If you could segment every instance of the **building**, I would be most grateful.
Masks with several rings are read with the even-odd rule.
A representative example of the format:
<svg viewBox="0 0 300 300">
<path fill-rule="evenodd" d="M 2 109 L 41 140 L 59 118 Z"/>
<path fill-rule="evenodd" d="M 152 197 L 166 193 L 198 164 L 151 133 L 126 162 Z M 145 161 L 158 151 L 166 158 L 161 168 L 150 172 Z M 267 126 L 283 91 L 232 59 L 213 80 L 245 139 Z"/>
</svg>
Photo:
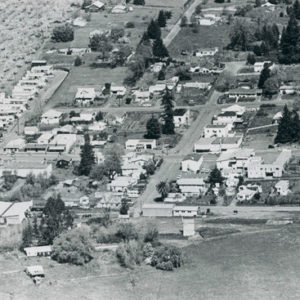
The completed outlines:
<svg viewBox="0 0 300 300">
<path fill-rule="evenodd" d="M 121 14 L 126 13 L 128 9 L 127 9 L 126 5 L 119 4 L 119 5 L 114 6 L 111 11 L 112 14 Z"/>
<path fill-rule="evenodd" d="M 247 187 L 248 186 L 242 185 L 240 186 L 239 186 L 237 195 L 236 196 L 238 201 L 247 201 L 251 200 L 254 196 L 254 195 L 258 193 L 256 189 L 252 189 Z"/>
<path fill-rule="evenodd" d="M 207 125 L 204 129 L 204 135 L 203 133 L 204 138 L 219 137 L 228 137 L 232 126 L 229 124 L 217 125 L 213 125 Z M 232 131 L 231 136 L 235 135 L 234 134 Z"/>
<path fill-rule="evenodd" d="M 235 150 L 228 150 L 224 152 L 222 152 L 216 162 L 217 168 L 221 171 L 223 176 L 227 178 L 229 178 L 231 175 L 242 176 L 247 174 L 250 158 L 255 156 L 255 153 L 253 149 L 237 149 Z"/>
<path fill-rule="evenodd" d="M 142 210 L 143 216 L 148 217 L 172 217 L 173 215 L 173 209 L 175 205 L 176 204 L 172 204 L 157 203 L 153 204 L 144 204 L 142 208 Z"/>
<path fill-rule="evenodd" d="M 264 159 L 260 156 L 251 157 L 249 162 L 248 169 L 248 178 L 254 179 L 263 178 L 279 178 L 283 175 L 285 167 L 291 158 L 292 154 L 291 150 L 287 149 L 283 149 L 279 155 L 276 153 L 266 153 Z"/>
<path fill-rule="evenodd" d="M 149 91 L 151 96 L 159 96 L 163 94 L 165 92 L 166 88 L 166 84 L 155 84 L 157 85 L 153 85 L 149 87 Z"/>
<path fill-rule="evenodd" d="M 44 132 L 38 137 L 37 142 L 37 144 L 46 144 L 46 145 L 50 143 L 53 139 L 54 137 L 54 133 L 52 132 Z"/>
<path fill-rule="evenodd" d="M 206 48 L 200 49 L 195 52 L 194 51 L 194 56 L 198 57 L 213 56 L 219 51 L 218 47 L 214 47 L 216 48 Z"/>
<path fill-rule="evenodd" d="M 196 217 L 198 214 L 198 206 L 175 206 L 173 209 L 173 216 L 176 217 Z"/>
<path fill-rule="evenodd" d="M 44 277 L 45 275 L 43 268 L 41 265 L 36 265 L 34 266 L 30 266 L 26 267 L 25 271 L 28 276 L 32 277 L 36 277 L 36 276 L 40 277 Z"/>
<path fill-rule="evenodd" d="M 96 93 L 94 88 L 78 88 L 75 97 L 75 102 L 81 106 L 88 106 L 92 104 L 96 96 Z"/>
<path fill-rule="evenodd" d="M 39 130 L 37 126 L 25 126 L 24 129 L 24 135 L 27 136 L 33 136 L 38 134 L 39 132 Z"/>
<path fill-rule="evenodd" d="M 294 95 L 299 89 L 300 88 L 293 85 L 281 85 L 279 89 L 280 90 L 280 94 L 283 95 Z"/>
<path fill-rule="evenodd" d="M 111 95 L 121 96 L 121 97 L 125 96 L 127 89 L 123 86 L 111 85 L 110 89 Z"/>
<path fill-rule="evenodd" d="M 130 139 L 126 141 L 125 146 L 126 150 L 138 151 L 145 150 L 151 150 L 156 149 L 157 146 L 156 141 L 155 139 Z"/>
<path fill-rule="evenodd" d="M 238 89 L 233 89 L 229 90 L 226 94 L 230 100 L 233 100 L 237 102 L 240 101 L 255 101 L 256 99 L 262 95 L 262 89 L 254 89 L 236 88 Z"/>
<path fill-rule="evenodd" d="M 235 104 L 233 105 L 222 109 L 222 113 L 229 112 L 235 112 L 238 117 L 242 117 L 246 111 L 246 107 Z"/>
<path fill-rule="evenodd" d="M 4 202 L 0 201 L 0 224 L 5 225 L 16 225 L 20 224 L 26 219 L 26 215 L 30 210 L 33 204 L 33 202 L 32 201 L 22 202 Z"/>
<path fill-rule="evenodd" d="M 24 148 L 26 144 L 25 140 L 22 138 L 17 138 L 17 139 L 9 141 L 4 147 L 4 152 L 9 153 L 14 153 L 18 152 Z"/>
<path fill-rule="evenodd" d="M 186 200 L 186 196 L 185 196 L 180 193 L 168 193 L 167 197 L 165 198 L 164 199 L 164 203 L 180 203 Z"/>
<path fill-rule="evenodd" d="M 113 192 L 118 192 L 123 193 L 125 192 L 131 187 L 138 182 L 136 180 L 130 176 L 119 176 L 117 177 L 107 185 L 108 189 L 109 190 Z"/>
<path fill-rule="evenodd" d="M 100 1 L 96 1 L 94 2 L 90 5 L 85 8 L 88 9 L 89 12 L 98 12 L 102 10 L 104 10 L 105 6 L 105 4 Z"/>
<path fill-rule="evenodd" d="M 1 177 L 5 174 L 14 174 L 19 177 L 24 178 L 25 178 L 30 174 L 32 174 L 36 176 L 41 175 L 43 175 L 47 177 L 47 178 L 51 176 L 52 172 L 52 164 L 45 164 L 36 162 L 34 163 L 28 161 L 28 162 L 7 161 L 0 165 L 0 177 Z"/>
<path fill-rule="evenodd" d="M 226 111 L 214 117 L 212 121 L 213 125 L 225 125 L 229 124 L 233 125 L 235 123 L 240 121 L 240 119 L 238 117 L 236 112 L 230 111 Z"/>
<path fill-rule="evenodd" d="M 175 109 L 173 113 L 173 119 L 175 127 L 178 127 L 186 125 L 186 126 L 190 125 L 190 110 L 188 109 Z"/>
<path fill-rule="evenodd" d="M 195 222 L 194 218 L 188 218 L 184 217 L 186 218 L 182 218 L 183 226 L 183 236 L 187 237 L 194 236 L 195 234 Z"/>
<path fill-rule="evenodd" d="M 142 103 L 149 102 L 150 100 L 150 92 L 148 91 L 136 91 L 133 93 L 134 99 L 134 101 L 138 103 Z"/>
<path fill-rule="evenodd" d="M 46 245 L 48 246 L 43 246 L 27 247 L 23 249 L 28 257 L 45 256 L 50 256 L 52 252 L 52 248 L 51 245 Z"/>
<path fill-rule="evenodd" d="M 273 62 L 269 61 L 265 61 L 263 62 L 256 62 L 254 65 L 254 72 L 259 73 L 262 71 L 265 65 L 269 65 L 268 66 L 271 71 L 273 69 L 275 65 L 274 66 Z"/>
<path fill-rule="evenodd" d="M 182 160 L 181 165 L 181 170 L 184 172 L 192 171 L 192 172 L 196 173 L 200 171 L 202 163 L 203 163 L 203 156 L 198 154 L 192 154 L 188 155 Z"/>
<path fill-rule="evenodd" d="M 282 196 L 286 196 L 288 195 L 290 191 L 289 188 L 289 181 L 287 180 L 281 180 L 277 182 L 275 186 L 275 191 L 278 195 Z"/>
<path fill-rule="evenodd" d="M 41 124 L 44 125 L 58 125 L 62 117 L 63 113 L 52 109 L 44 113 L 41 117 Z"/>
<path fill-rule="evenodd" d="M 206 193 L 208 189 L 203 179 L 204 178 L 181 178 L 177 180 L 177 183 L 182 194 L 186 195 L 187 196 L 194 196 L 192 195 L 198 196 L 202 194 L 206 194 Z"/>
<path fill-rule="evenodd" d="M 64 152 L 69 153 L 75 144 L 77 140 L 77 135 L 75 134 L 57 134 L 51 141 L 48 146 L 48 151 L 51 152 Z"/>
</svg>

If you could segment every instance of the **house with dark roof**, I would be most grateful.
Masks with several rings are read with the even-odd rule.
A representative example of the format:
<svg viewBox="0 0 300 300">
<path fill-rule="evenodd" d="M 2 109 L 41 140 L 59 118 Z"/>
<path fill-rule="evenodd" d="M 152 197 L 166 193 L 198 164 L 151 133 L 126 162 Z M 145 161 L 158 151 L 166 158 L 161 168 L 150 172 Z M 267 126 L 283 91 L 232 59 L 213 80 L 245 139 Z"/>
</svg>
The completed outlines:
<svg viewBox="0 0 300 300">
<path fill-rule="evenodd" d="M 181 168 L 183 172 L 186 172 L 191 171 L 195 173 L 199 172 L 202 164 L 203 162 L 203 156 L 195 153 L 187 155 L 182 161 L 181 164 Z"/>
<path fill-rule="evenodd" d="M 174 110 L 173 119 L 175 127 L 179 127 L 185 125 L 189 125 L 190 123 L 190 110 L 188 109 L 176 109 Z"/>
</svg>

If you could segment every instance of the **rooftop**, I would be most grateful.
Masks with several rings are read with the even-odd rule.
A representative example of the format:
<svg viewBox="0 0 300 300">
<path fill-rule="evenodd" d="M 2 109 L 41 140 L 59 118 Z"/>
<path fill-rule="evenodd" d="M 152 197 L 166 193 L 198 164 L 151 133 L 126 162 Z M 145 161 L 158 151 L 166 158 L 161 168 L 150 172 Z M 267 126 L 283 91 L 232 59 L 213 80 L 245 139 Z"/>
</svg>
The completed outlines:
<svg viewBox="0 0 300 300">
<path fill-rule="evenodd" d="M 187 109 L 182 109 L 184 108 L 180 109 L 175 109 L 173 113 L 174 116 L 183 116 L 187 111 Z"/>
<path fill-rule="evenodd" d="M 194 153 L 196 154 L 190 154 L 184 157 L 183 161 L 189 160 L 198 161 L 201 159 L 202 155 L 198 154 Z"/>
<path fill-rule="evenodd" d="M 177 182 L 178 185 L 203 185 L 204 183 L 204 182 L 203 178 L 180 178 L 182 179 L 178 179 Z"/>
<path fill-rule="evenodd" d="M 229 137 L 221 138 L 217 138 L 211 143 L 214 144 L 238 144 L 238 143 L 242 137 L 241 136 L 238 136 L 234 137 Z"/>
</svg>

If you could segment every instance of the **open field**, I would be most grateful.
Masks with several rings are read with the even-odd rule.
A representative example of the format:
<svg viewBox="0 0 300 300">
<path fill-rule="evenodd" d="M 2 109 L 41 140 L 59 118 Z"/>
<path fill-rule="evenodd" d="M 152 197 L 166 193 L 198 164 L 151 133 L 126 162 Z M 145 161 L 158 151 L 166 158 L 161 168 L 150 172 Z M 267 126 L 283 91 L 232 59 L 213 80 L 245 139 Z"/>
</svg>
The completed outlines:
<svg viewBox="0 0 300 300">
<path fill-rule="evenodd" d="M 198 26 L 199 29 L 197 33 L 194 33 L 190 27 L 185 27 L 181 29 L 179 33 L 174 39 L 168 49 L 172 57 L 179 56 L 182 50 L 194 51 L 201 48 L 214 47 L 218 47 L 221 49 L 229 43 L 229 34 L 230 26 L 226 24 L 223 24 L 219 26 Z"/>
<path fill-rule="evenodd" d="M 237 234 L 207 241 L 194 242 L 194 244 L 184 248 L 185 263 L 183 267 L 172 272 L 164 272 L 155 270 L 150 267 L 139 267 L 133 271 L 126 270 L 118 267 L 112 255 L 107 252 L 97 255 L 97 258 L 85 267 L 77 267 L 65 265 L 59 265 L 46 259 L 22 259 L 18 260 L 12 256 L 1 256 L 1 294 L 1 299 L 11 299 L 10 294 L 15 299 L 73 299 L 208 299 L 298 299 L 300 295 L 300 288 L 298 282 L 300 266 L 299 248 L 300 242 L 299 233 L 299 224 L 285 227 L 272 229 L 261 232 Z M 36 287 L 28 277 L 21 271 L 24 266 L 37 263 L 43 264 L 47 277 L 40 287 Z M 10 270 L 12 273 L 2 273 Z M 11 284 L 12 280 L 16 284 Z"/>
</svg>

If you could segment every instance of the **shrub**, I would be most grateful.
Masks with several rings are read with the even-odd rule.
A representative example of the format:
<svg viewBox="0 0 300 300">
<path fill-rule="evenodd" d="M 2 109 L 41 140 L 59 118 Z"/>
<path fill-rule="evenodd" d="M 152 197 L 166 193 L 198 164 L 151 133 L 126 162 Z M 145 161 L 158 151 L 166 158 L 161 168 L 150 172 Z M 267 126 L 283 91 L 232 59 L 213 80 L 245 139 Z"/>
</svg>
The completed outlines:
<svg viewBox="0 0 300 300">
<path fill-rule="evenodd" d="M 125 26 L 127 28 L 135 28 L 135 23 L 133 22 L 127 22 Z"/>
<path fill-rule="evenodd" d="M 67 25 L 58 26 L 53 29 L 52 36 L 52 40 L 55 42 L 64 42 L 73 41 L 74 37 L 74 30 L 70 25 L 66 24 Z"/>
<path fill-rule="evenodd" d="M 146 243 L 143 248 L 143 254 L 144 258 L 148 258 L 153 256 L 154 252 L 154 249 L 151 243 Z"/>
<path fill-rule="evenodd" d="M 127 268 L 133 269 L 136 265 L 139 265 L 142 261 L 143 257 L 143 253 L 141 247 L 141 246 L 138 242 L 134 241 L 130 241 L 129 243 L 123 243 L 118 247 L 116 251 L 116 255 L 121 265 Z"/>
<path fill-rule="evenodd" d="M 78 55 L 75 59 L 74 64 L 74 66 L 78 66 L 82 65 L 82 60 Z"/>
<path fill-rule="evenodd" d="M 134 224 L 130 223 L 119 223 L 117 229 L 116 236 L 123 240 L 123 241 L 136 240 L 138 239 L 138 233 Z"/>
<path fill-rule="evenodd" d="M 60 263 L 69 263 L 77 265 L 82 265 L 89 262 L 93 257 L 92 252 L 93 248 L 90 236 L 90 232 L 88 227 L 81 227 L 62 233 L 59 237 L 55 238 L 53 245 L 52 259 L 56 260 Z"/>
<path fill-rule="evenodd" d="M 149 242 L 151 243 L 157 241 L 158 239 L 158 235 L 159 233 L 156 225 L 154 224 L 150 224 L 148 227 L 146 232 L 144 236 L 144 242 L 148 243 Z"/>
</svg>

